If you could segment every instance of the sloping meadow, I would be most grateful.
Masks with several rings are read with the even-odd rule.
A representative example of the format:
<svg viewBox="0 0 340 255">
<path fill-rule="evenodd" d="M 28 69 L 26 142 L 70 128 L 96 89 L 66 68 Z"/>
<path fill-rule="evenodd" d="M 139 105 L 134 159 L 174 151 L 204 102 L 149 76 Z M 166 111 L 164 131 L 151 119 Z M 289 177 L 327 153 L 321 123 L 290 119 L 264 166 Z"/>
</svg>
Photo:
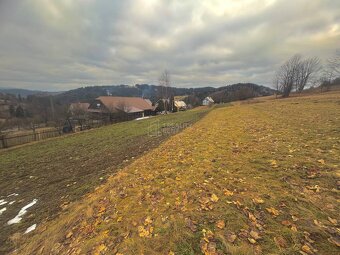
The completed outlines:
<svg viewBox="0 0 340 255">
<path fill-rule="evenodd" d="M 211 109 L 205 108 L 190 111 L 115 124 L 83 132 L 12 148 L 0 151 L 0 253 L 3 254 L 14 249 L 16 242 L 26 233 L 35 232 L 35 227 L 41 226 L 44 221 L 53 219 L 72 202 L 78 200 L 85 194 L 94 190 L 94 188 L 106 181 L 108 177 L 133 161 L 147 151 L 158 146 L 163 141 L 194 123 Z"/>
<path fill-rule="evenodd" d="M 232 107 L 216 108 L 201 120 L 168 140 L 158 147 L 132 163 L 81 201 L 73 204 L 58 218 L 37 228 L 36 233 L 19 242 L 18 254 L 189 254 L 317 254 L 334 255 L 339 253 L 339 203 L 337 199 L 339 192 L 339 181 L 340 93 L 329 94 L 280 100 L 264 100 L 254 104 L 236 104 Z"/>
</svg>

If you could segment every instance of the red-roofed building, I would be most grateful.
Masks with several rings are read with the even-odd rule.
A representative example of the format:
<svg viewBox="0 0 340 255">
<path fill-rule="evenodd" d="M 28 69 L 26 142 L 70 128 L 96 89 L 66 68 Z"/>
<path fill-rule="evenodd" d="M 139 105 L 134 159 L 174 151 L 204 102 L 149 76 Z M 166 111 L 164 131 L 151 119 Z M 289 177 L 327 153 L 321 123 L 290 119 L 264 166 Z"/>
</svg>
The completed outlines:
<svg viewBox="0 0 340 255">
<path fill-rule="evenodd" d="M 108 118 L 112 121 L 116 121 L 133 119 L 142 117 L 152 115 L 153 111 L 153 107 L 150 100 L 145 99 L 137 97 L 124 97 L 106 96 L 102 96 L 95 99 L 90 105 L 88 109 L 92 116 L 96 118 Z"/>
</svg>

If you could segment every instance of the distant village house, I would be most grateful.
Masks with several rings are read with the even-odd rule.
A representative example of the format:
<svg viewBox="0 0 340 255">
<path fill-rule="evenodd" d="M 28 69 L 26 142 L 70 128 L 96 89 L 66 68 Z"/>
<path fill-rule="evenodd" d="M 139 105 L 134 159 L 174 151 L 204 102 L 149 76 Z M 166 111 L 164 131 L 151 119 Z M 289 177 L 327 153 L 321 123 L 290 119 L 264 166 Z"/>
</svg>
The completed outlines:
<svg viewBox="0 0 340 255">
<path fill-rule="evenodd" d="M 174 101 L 175 111 L 183 111 L 187 109 L 187 106 L 185 102 L 183 101 Z"/>
<path fill-rule="evenodd" d="M 210 97 L 206 97 L 206 99 L 205 97 L 202 103 L 202 105 L 206 106 L 214 104 L 214 100 Z"/>
</svg>

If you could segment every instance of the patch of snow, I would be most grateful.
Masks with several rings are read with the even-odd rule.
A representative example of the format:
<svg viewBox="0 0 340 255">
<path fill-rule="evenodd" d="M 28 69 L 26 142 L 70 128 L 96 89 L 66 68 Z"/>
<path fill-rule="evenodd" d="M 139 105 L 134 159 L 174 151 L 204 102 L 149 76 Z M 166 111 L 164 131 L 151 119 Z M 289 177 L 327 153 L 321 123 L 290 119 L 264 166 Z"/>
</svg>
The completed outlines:
<svg viewBox="0 0 340 255">
<path fill-rule="evenodd" d="M 33 225 L 27 228 L 25 232 L 25 234 L 26 234 L 34 230 L 35 230 L 37 225 L 35 224 L 33 224 Z"/>
<path fill-rule="evenodd" d="M 0 214 L 1 216 L 3 212 L 7 210 L 7 208 L 5 207 L 1 209 L 0 210 Z"/>
<path fill-rule="evenodd" d="M 3 199 L 1 199 L 0 202 L 0 206 L 8 203 L 8 202 Z"/>
<path fill-rule="evenodd" d="M 144 117 L 137 118 L 134 120 L 141 120 L 150 118 L 150 116 L 148 116 Z"/>
<path fill-rule="evenodd" d="M 10 202 L 9 201 L 9 205 L 11 205 L 16 202 L 15 200 Z"/>
<path fill-rule="evenodd" d="M 19 212 L 17 216 L 16 216 L 12 219 L 7 222 L 8 225 L 19 223 L 21 220 L 23 215 L 27 213 L 27 209 L 31 207 L 32 206 L 37 203 L 38 200 L 37 199 L 33 199 L 33 201 L 22 208 Z"/>
<path fill-rule="evenodd" d="M 16 196 L 20 195 L 16 193 L 13 193 L 9 195 L 6 197 Z"/>
</svg>

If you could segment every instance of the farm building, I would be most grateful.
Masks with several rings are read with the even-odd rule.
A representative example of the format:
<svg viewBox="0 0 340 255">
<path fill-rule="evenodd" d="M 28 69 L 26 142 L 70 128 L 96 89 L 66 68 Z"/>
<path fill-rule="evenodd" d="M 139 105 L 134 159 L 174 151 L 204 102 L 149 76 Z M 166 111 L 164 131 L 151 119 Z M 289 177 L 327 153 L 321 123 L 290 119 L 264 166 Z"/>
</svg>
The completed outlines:
<svg viewBox="0 0 340 255">
<path fill-rule="evenodd" d="M 214 104 L 214 100 L 210 97 L 208 97 L 204 98 L 204 100 L 202 101 L 202 105 L 206 105 L 205 106 L 209 105 Z"/>
<path fill-rule="evenodd" d="M 187 106 L 185 102 L 183 101 L 174 101 L 174 106 L 176 111 L 182 111 L 187 109 Z"/>
<path fill-rule="evenodd" d="M 129 120 L 151 115 L 152 115 L 153 111 L 153 107 L 150 100 L 145 99 L 137 97 L 122 97 L 106 96 L 102 96 L 95 99 L 90 105 L 88 110 L 92 117 L 96 119 L 107 119 L 111 121 L 118 121 Z"/>
</svg>

